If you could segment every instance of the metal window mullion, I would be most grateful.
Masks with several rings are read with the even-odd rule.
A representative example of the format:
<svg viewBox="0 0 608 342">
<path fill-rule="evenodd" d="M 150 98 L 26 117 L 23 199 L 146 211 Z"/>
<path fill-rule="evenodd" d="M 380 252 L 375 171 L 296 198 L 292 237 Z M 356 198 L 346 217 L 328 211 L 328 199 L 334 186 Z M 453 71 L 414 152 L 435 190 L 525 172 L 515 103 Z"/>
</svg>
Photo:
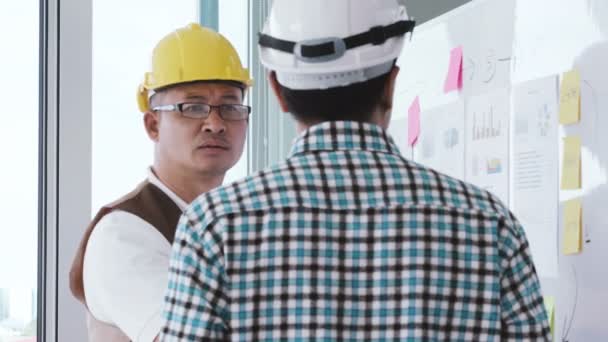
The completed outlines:
<svg viewBox="0 0 608 342">
<path fill-rule="evenodd" d="M 269 112 L 268 103 L 269 89 L 266 82 L 265 72 L 259 60 L 259 56 L 257 48 L 257 34 L 263 26 L 264 20 L 269 10 L 269 5 L 267 0 L 250 0 L 249 14 L 250 20 L 249 43 L 250 41 L 250 69 L 255 83 L 251 93 L 251 101 L 253 109 L 253 115 L 251 123 L 251 136 L 249 148 L 250 162 L 250 173 L 263 169 L 269 162 L 269 136 L 268 126 Z"/>
<path fill-rule="evenodd" d="M 200 21 L 201 25 L 212 29 L 219 32 L 219 5 L 218 0 L 200 0 Z"/>
<path fill-rule="evenodd" d="M 37 336 L 37 341 L 48 342 L 57 341 L 57 316 L 58 312 L 57 295 L 57 236 L 57 176 L 58 100 L 57 96 L 58 80 L 59 0 L 40 0 L 39 73 L 39 176 L 38 221 L 38 274 L 37 287 L 38 291 Z"/>
<path fill-rule="evenodd" d="M 43 168 L 44 179 L 42 183 L 45 217 L 41 220 L 45 232 L 46 298 L 44 311 L 46 342 L 68 342 L 85 341 L 87 337 L 84 307 L 71 296 L 68 281 L 69 269 L 84 230 L 90 220 L 91 202 L 92 64 L 92 5 L 91 1 L 67 0 L 46 0 L 48 7 L 47 42 L 44 83 L 42 113 L 45 128 Z"/>
</svg>

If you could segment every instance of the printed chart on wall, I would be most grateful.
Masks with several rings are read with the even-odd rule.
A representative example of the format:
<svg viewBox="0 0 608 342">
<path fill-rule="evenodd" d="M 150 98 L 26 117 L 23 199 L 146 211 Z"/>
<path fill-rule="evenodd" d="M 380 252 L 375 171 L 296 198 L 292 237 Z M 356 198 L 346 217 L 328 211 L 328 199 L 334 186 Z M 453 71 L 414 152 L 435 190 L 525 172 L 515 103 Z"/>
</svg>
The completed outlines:
<svg viewBox="0 0 608 342">
<path fill-rule="evenodd" d="M 508 88 L 502 88 L 483 94 L 470 97 L 466 106 L 466 180 L 496 195 L 504 204 L 508 206 L 509 162 L 509 132 L 510 92 Z"/>
<path fill-rule="evenodd" d="M 521 84 L 513 89 L 513 126 L 512 140 L 513 152 L 513 170 L 511 186 L 511 207 L 525 229 L 538 273 L 542 277 L 556 277 L 558 272 L 557 228 L 558 224 L 558 201 L 549 199 L 557 199 L 559 194 L 558 177 L 558 150 L 555 142 L 558 140 L 558 101 L 557 76 L 550 77 Z"/>
<path fill-rule="evenodd" d="M 449 104 L 431 109 L 422 113 L 421 118 L 421 131 L 418 142 L 414 151 L 414 160 L 421 164 L 453 177 L 460 179 L 464 179 L 464 173 L 465 169 L 464 160 L 464 138 L 465 134 L 464 129 L 464 120 L 465 114 L 464 101 L 458 101 Z"/>
</svg>

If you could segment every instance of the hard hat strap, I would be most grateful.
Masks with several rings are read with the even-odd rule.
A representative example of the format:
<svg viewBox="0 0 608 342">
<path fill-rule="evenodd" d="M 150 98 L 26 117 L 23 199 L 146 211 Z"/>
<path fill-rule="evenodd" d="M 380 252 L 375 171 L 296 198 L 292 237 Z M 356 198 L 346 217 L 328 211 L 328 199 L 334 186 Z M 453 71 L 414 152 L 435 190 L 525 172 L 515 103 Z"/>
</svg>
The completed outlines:
<svg viewBox="0 0 608 342">
<path fill-rule="evenodd" d="M 401 36 L 414 31 L 415 21 L 411 20 L 402 20 L 386 26 L 376 26 L 365 32 L 350 36 L 342 39 L 347 50 L 359 47 L 367 44 L 380 45 L 390 38 Z M 335 39 L 329 39 L 329 41 L 320 44 L 310 45 L 305 45 L 290 41 L 280 39 L 264 34 L 260 33 L 258 43 L 260 46 L 277 50 L 287 53 L 296 54 L 296 46 L 300 46 L 300 50 L 297 54 L 302 57 L 311 59 L 334 55 L 337 53 Z"/>
</svg>

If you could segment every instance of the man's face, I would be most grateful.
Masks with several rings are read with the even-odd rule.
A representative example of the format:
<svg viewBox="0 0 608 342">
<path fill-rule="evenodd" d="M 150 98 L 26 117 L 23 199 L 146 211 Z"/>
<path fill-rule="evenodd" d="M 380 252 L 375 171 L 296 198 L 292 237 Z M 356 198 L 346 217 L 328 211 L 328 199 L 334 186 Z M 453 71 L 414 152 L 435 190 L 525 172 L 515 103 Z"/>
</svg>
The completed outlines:
<svg viewBox="0 0 608 342">
<path fill-rule="evenodd" d="M 178 112 L 169 111 L 155 112 L 158 120 L 158 135 L 156 140 L 159 162 L 169 163 L 165 168 L 182 168 L 187 172 L 193 172 L 208 176 L 223 176 L 239 159 L 242 153 L 247 132 L 248 120 L 228 121 L 221 118 L 218 108 L 213 108 L 209 116 L 205 119 L 195 119 L 183 116 Z M 221 83 L 206 83 L 200 82 L 174 86 L 156 95 L 158 98 L 153 100 L 153 106 L 168 105 L 187 102 L 213 105 L 230 104 L 243 104 L 243 93 L 241 89 L 235 86 Z"/>
</svg>

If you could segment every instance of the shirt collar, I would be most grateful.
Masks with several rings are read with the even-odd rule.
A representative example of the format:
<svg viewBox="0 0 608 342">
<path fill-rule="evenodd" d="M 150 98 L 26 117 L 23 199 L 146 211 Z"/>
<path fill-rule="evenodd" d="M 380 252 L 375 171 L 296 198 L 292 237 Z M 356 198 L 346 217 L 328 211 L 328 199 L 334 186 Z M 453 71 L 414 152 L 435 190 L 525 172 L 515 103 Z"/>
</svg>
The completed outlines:
<svg viewBox="0 0 608 342">
<path fill-rule="evenodd" d="M 379 126 L 374 124 L 349 121 L 331 121 L 322 123 L 313 126 L 301 133 L 296 139 L 291 150 L 290 157 L 300 154 L 313 151 L 361 150 L 380 152 L 399 155 L 400 153 L 398 148 L 391 137 Z"/>
<path fill-rule="evenodd" d="M 184 211 L 188 205 L 187 203 L 165 185 L 155 174 L 151 166 L 148 170 L 148 181 L 157 187 L 166 194 L 169 198 L 175 202 L 177 206 L 182 210 L 180 211 Z"/>
</svg>

